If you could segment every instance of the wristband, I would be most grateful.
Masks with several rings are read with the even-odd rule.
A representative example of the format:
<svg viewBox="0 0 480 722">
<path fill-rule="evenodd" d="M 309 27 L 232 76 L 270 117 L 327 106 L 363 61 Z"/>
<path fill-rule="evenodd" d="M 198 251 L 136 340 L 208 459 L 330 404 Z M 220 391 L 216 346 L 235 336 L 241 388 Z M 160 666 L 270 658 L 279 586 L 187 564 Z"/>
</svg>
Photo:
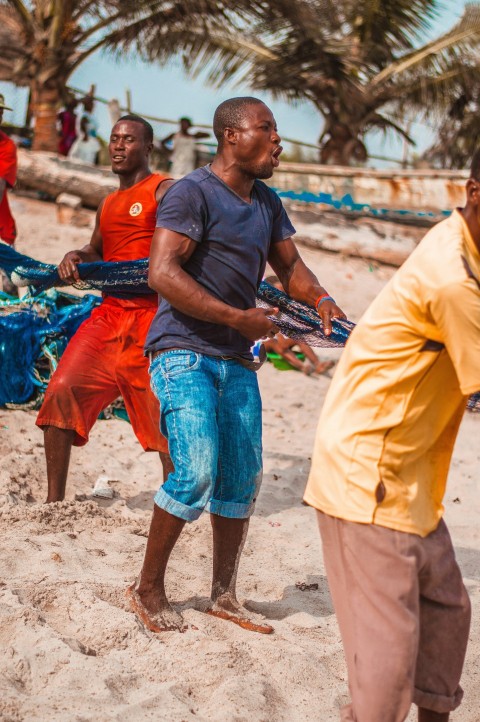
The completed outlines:
<svg viewBox="0 0 480 722">
<path fill-rule="evenodd" d="M 315 307 L 318 312 L 318 310 L 319 306 L 325 301 L 330 301 L 334 303 L 335 303 L 334 299 L 327 293 L 324 293 L 318 297 L 315 303 Z"/>
</svg>

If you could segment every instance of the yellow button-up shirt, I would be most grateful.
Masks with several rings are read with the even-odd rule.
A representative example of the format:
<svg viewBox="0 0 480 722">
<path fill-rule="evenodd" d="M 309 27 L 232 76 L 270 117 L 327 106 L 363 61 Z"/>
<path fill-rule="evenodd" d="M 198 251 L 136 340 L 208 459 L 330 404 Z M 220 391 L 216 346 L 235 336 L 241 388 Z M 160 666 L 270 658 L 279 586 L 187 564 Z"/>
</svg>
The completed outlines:
<svg viewBox="0 0 480 722">
<path fill-rule="evenodd" d="M 453 448 L 468 394 L 480 390 L 480 253 L 461 214 L 455 210 L 450 217 L 432 228 L 365 313 L 347 343 L 326 398 L 318 426 L 310 475 L 305 495 L 306 502 L 327 514 L 355 522 L 370 523 L 425 536 L 436 528 L 443 512 L 442 502 Z"/>
</svg>

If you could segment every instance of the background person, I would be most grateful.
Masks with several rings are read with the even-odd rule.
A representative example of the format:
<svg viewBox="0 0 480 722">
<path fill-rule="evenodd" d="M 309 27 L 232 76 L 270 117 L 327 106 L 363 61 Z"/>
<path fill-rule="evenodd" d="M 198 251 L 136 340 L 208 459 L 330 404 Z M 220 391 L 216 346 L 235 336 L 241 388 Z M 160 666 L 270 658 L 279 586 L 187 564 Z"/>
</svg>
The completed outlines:
<svg viewBox="0 0 480 722">
<path fill-rule="evenodd" d="M 191 119 L 184 117 L 179 120 L 180 128 L 176 133 L 172 133 L 161 141 L 163 147 L 170 155 L 171 164 L 170 173 L 173 178 L 181 178 L 193 171 L 196 166 L 196 140 L 209 137 L 209 133 L 198 131 L 195 133 L 189 133 L 192 126 Z M 173 142 L 173 150 L 169 147 Z"/>
<path fill-rule="evenodd" d="M 77 117 L 75 113 L 77 102 L 75 98 L 70 98 L 66 104 L 65 109 L 58 113 L 57 117 L 60 124 L 60 136 L 58 149 L 59 155 L 68 156 L 70 150 L 77 137 L 76 125 L 77 123 Z"/>
<path fill-rule="evenodd" d="M 93 165 L 97 163 L 98 155 L 101 146 L 97 137 L 98 123 L 93 113 L 94 105 L 94 100 L 92 96 L 87 96 L 81 100 L 84 109 L 80 116 L 78 136 L 76 141 L 73 144 L 70 151 L 70 157 Z"/>
<path fill-rule="evenodd" d="M 97 137 L 98 129 L 98 122 L 94 114 L 94 109 L 95 103 L 94 99 L 91 95 L 87 95 L 80 101 L 83 105 L 83 109 L 79 119 L 79 128 L 82 134 L 92 137 Z"/>
</svg>

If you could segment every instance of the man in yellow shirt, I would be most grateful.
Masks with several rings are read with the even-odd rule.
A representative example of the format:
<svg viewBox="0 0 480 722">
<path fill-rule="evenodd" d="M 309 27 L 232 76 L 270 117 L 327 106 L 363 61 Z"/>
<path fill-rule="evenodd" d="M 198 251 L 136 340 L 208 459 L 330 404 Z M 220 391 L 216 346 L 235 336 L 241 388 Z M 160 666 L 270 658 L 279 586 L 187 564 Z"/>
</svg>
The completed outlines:
<svg viewBox="0 0 480 722">
<path fill-rule="evenodd" d="M 467 643 L 470 619 L 470 605 L 443 517 L 442 501 L 453 448 L 468 395 L 480 389 L 480 153 L 476 154 L 466 188 L 467 204 L 431 230 L 368 309 L 349 339 L 328 393 L 320 420 L 305 501 L 317 509 L 326 569 L 347 660 L 351 704 L 342 710 L 342 722 L 404 722 L 413 701 L 419 706 L 418 722 L 447 722 L 449 715 L 460 703 L 463 692 L 459 684 Z"/>
</svg>

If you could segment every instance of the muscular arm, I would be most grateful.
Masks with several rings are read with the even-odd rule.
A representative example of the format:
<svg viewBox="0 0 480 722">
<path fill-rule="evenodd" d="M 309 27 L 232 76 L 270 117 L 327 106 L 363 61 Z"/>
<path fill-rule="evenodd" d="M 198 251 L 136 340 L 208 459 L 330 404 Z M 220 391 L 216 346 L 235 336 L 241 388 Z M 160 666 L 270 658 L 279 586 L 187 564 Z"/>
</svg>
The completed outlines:
<svg viewBox="0 0 480 722">
<path fill-rule="evenodd" d="M 287 294 L 297 300 L 313 306 L 319 297 L 327 292 L 310 269 L 304 264 L 291 237 L 284 240 L 271 244 L 268 261 L 280 280 Z M 334 302 L 326 300 L 319 306 L 318 313 L 324 325 L 325 334 L 330 335 L 332 329 L 331 318 L 345 318 L 345 314 Z"/>
<path fill-rule="evenodd" d="M 184 235 L 165 229 L 157 228 L 152 239 L 148 284 L 174 307 L 184 314 L 206 322 L 228 326 L 235 329 L 247 338 L 254 340 L 269 334 L 272 335 L 278 331 L 277 327 L 267 318 L 267 314 L 271 315 L 271 310 L 253 308 L 245 311 L 233 307 L 215 298 L 183 270 L 183 266 L 195 250 L 196 242 Z"/>
<path fill-rule="evenodd" d="M 77 268 L 78 263 L 90 262 L 103 260 L 103 246 L 100 228 L 100 219 L 104 201 L 102 201 L 97 211 L 95 225 L 90 242 L 82 248 L 77 250 L 71 251 L 66 254 L 58 266 L 58 271 L 59 275 L 63 280 L 72 282 L 80 280 Z"/>
<path fill-rule="evenodd" d="M 174 179 L 166 179 L 161 181 L 158 186 L 156 190 L 155 197 L 158 204 L 168 189 L 176 182 Z"/>
</svg>

